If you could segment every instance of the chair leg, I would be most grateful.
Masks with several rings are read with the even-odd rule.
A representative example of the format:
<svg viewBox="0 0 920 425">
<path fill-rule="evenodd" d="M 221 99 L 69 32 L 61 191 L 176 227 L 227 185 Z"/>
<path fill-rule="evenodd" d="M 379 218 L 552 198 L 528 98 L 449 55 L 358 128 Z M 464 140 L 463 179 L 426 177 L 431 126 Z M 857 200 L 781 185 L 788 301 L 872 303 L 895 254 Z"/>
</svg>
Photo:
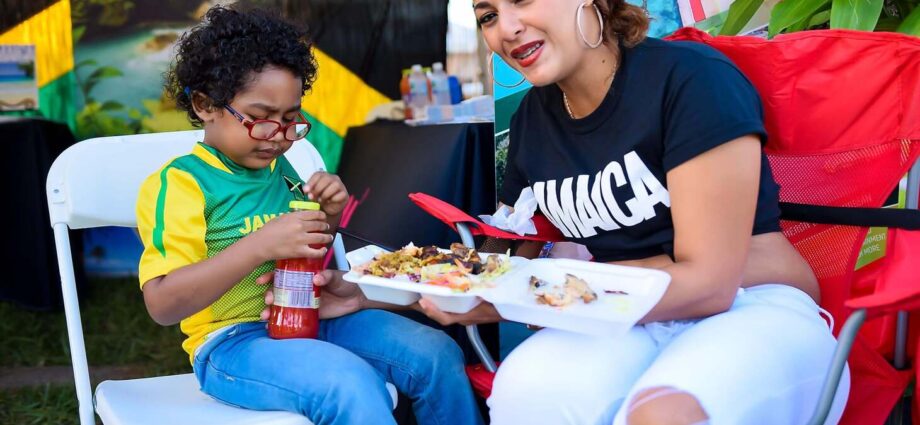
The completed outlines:
<svg viewBox="0 0 920 425">
<path fill-rule="evenodd" d="M 479 334 L 477 325 L 466 325 L 466 329 L 468 337 L 477 355 L 482 362 L 484 368 L 488 371 L 494 373 L 498 369 L 494 360 L 487 350 Z"/>
<path fill-rule="evenodd" d="M 68 226 L 63 223 L 56 223 L 53 227 L 65 311 L 65 316 L 75 382 L 75 387 L 78 401 L 79 417 L 81 425 L 91 425 L 95 424 L 94 404 L 85 348 L 79 304 L 76 289 Z"/>
<path fill-rule="evenodd" d="M 495 361 L 489 353 L 479 334 L 478 329 L 476 325 L 467 325 L 466 329 L 469 339 L 477 355 L 480 359 L 487 371 L 494 373 L 497 369 Z M 475 248 L 475 242 L 472 234 L 467 226 L 462 223 L 457 223 L 457 229 L 463 244 L 470 248 Z"/>
<path fill-rule="evenodd" d="M 835 397 L 838 386 L 853 344 L 859 330 L 866 318 L 867 313 L 865 309 L 861 309 L 853 312 L 849 317 L 843 326 L 838 337 L 838 343 L 814 413 L 808 425 L 823 425 L 827 419 Z"/>
</svg>

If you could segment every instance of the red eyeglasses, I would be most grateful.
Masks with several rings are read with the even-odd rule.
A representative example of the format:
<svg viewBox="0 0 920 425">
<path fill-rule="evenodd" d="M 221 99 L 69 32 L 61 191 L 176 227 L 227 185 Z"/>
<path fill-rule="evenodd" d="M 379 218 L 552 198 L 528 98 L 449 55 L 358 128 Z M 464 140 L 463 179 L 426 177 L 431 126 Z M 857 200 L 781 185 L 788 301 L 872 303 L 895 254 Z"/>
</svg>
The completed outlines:
<svg viewBox="0 0 920 425">
<path fill-rule="evenodd" d="M 259 140 L 271 140 L 280 130 L 286 140 L 293 142 L 305 138 L 312 128 L 312 124 L 306 119 L 302 112 L 298 112 L 297 116 L 294 121 L 286 125 L 274 120 L 264 119 L 249 120 L 237 111 L 228 105 L 224 108 L 235 116 L 249 131 L 249 136 L 254 139 Z"/>
</svg>

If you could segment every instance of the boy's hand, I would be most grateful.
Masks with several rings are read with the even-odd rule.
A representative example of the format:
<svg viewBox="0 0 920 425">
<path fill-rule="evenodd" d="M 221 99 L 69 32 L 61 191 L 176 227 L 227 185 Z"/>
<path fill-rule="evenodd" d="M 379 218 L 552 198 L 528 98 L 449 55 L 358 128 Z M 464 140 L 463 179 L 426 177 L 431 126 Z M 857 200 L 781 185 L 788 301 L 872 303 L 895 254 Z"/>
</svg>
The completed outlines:
<svg viewBox="0 0 920 425">
<path fill-rule="evenodd" d="M 250 240 L 256 255 L 263 262 L 273 260 L 292 258 L 322 258 L 326 253 L 327 247 L 316 248 L 316 246 L 327 245 L 332 242 L 333 236 L 326 233 L 330 226 L 325 220 L 327 215 L 320 211 L 296 211 L 281 215 L 269 221 L 261 228 L 245 238 Z"/>
<path fill-rule="evenodd" d="M 314 285 L 322 287 L 319 315 L 320 319 L 330 319 L 350 314 L 363 309 L 366 299 L 363 293 L 357 285 L 345 281 L 340 278 L 344 272 L 328 270 L 315 274 L 313 281 Z M 269 285 L 265 292 L 265 298 L 266 308 L 260 313 L 261 320 L 268 320 L 270 316 L 270 308 L 273 303 L 273 288 Z M 256 283 L 267 285 L 272 283 L 275 272 L 268 272 L 257 278 Z"/>
<path fill-rule="evenodd" d="M 312 200 L 319 203 L 323 211 L 330 216 L 334 216 L 342 212 L 347 201 L 348 197 L 348 193 L 344 185 L 338 176 L 322 171 L 313 174 L 304 186 L 304 193 Z"/>
</svg>

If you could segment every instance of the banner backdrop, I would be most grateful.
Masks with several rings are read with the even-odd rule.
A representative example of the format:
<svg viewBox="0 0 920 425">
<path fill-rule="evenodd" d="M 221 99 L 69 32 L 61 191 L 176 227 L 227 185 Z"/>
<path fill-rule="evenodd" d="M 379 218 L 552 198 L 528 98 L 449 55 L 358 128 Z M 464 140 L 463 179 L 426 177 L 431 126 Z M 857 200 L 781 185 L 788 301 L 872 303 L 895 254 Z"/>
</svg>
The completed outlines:
<svg viewBox="0 0 920 425">
<path fill-rule="evenodd" d="M 302 110 L 314 125 L 308 139 L 321 153 L 329 171 L 337 171 L 345 135 L 349 127 L 364 124 L 368 112 L 376 106 L 399 98 L 400 70 L 416 63 L 427 65 L 444 59 L 446 55 L 447 2 L 436 0 L 383 1 L 379 0 L 244 0 L 249 5 L 277 11 L 288 19 L 307 26 L 315 45 L 314 53 L 318 63 L 318 76 L 313 88 L 302 99 Z M 175 43 L 183 32 L 195 25 L 215 1 L 161 0 L 73 0 L 73 9 L 77 86 L 76 134 L 78 139 L 103 136 L 190 129 L 185 113 L 177 111 L 174 104 L 163 95 L 163 75 L 174 55 Z M 86 253 L 88 272 L 98 274 L 135 274 L 141 248 L 135 235 L 124 229 L 94 229 L 86 234 Z"/>
<path fill-rule="evenodd" d="M 73 46 L 71 34 L 71 10 L 69 0 L 52 1 L 44 0 L 17 1 L 3 1 L 3 13 L 0 13 L 0 44 L 13 45 L 34 45 L 35 53 L 34 76 L 38 86 L 38 109 L 0 112 L 0 115 L 13 115 L 40 116 L 67 124 L 71 131 L 75 130 L 75 121 L 74 90 L 75 86 Z"/>
<path fill-rule="evenodd" d="M 429 66 L 434 62 L 444 62 L 446 57 L 447 2 L 442 0 L 325 0 L 293 1 L 275 0 L 275 4 L 292 20 L 306 24 L 316 45 L 319 68 L 317 81 L 312 91 L 304 99 L 303 108 L 320 126 L 315 126 L 310 138 L 322 153 L 330 169 L 336 170 L 343 140 L 348 127 L 364 124 L 368 112 L 375 106 L 400 98 L 399 86 L 401 70 L 415 64 Z"/>
</svg>

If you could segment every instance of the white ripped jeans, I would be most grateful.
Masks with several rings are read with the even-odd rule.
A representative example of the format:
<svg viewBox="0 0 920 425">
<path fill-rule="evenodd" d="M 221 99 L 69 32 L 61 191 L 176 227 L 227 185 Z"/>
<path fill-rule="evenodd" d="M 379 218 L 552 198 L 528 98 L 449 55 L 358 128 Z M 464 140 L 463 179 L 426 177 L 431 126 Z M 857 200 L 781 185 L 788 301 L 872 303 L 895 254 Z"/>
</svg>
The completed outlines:
<svg viewBox="0 0 920 425">
<path fill-rule="evenodd" d="M 740 290 L 731 308 L 726 312 L 700 320 L 660 322 L 634 327 L 628 334 L 617 338 L 603 338 L 548 329 L 541 330 L 518 346 L 500 366 L 488 404 L 492 424 L 580 424 L 625 425 L 629 402 L 643 389 L 667 387 L 686 392 L 697 399 L 714 425 L 805 424 L 813 413 L 836 343 L 818 307 L 806 293 L 787 285 L 766 284 Z M 849 373 L 846 369 L 826 424 L 836 424 L 841 416 L 849 390 Z"/>
</svg>

